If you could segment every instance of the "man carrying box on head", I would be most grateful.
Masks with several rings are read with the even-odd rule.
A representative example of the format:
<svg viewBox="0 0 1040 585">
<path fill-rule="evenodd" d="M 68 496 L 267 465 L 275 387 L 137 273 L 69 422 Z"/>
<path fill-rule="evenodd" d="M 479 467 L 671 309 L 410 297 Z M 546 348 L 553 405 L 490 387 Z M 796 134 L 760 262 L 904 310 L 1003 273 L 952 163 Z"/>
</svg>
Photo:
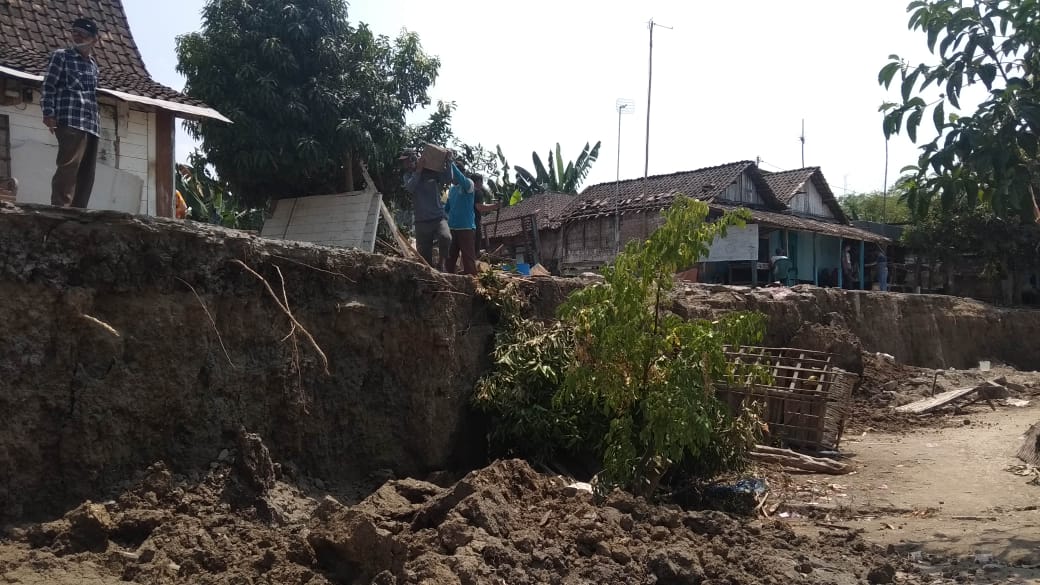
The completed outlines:
<svg viewBox="0 0 1040 585">
<path fill-rule="evenodd" d="M 443 271 L 445 261 L 448 256 L 451 243 L 451 236 L 444 207 L 441 198 L 441 186 L 451 181 L 451 173 L 447 165 L 450 159 L 446 157 L 438 169 L 433 169 L 425 155 L 418 155 L 414 149 L 406 149 L 400 157 L 406 172 L 404 182 L 405 189 L 413 195 L 413 206 L 415 221 L 415 234 L 418 251 L 430 266 Z M 438 261 L 435 265 L 433 258 L 433 248 L 435 241 L 439 251 Z"/>
</svg>

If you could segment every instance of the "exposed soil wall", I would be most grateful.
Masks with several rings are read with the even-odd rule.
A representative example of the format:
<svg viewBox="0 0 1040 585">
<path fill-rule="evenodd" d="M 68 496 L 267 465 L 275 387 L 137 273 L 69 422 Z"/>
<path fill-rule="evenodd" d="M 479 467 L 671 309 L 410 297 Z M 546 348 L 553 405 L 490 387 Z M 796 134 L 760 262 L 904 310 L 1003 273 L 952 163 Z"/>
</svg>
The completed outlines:
<svg viewBox="0 0 1040 585">
<path fill-rule="evenodd" d="M 1025 309 L 1006 309 L 959 297 L 852 291 L 804 286 L 789 288 L 762 288 L 753 290 L 715 285 L 686 285 L 676 290 L 674 310 L 684 317 L 708 317 L 732 310 L 758 310 L 768 316 L 767 345 L 781 346 L 791 343 L 805 324 L 819 324 L 848 329 L 858 337 L 865 351 L 889 353 L 902 363 L 931 368 L 975 368 L 981 359 L 1002 362 L 1024 370 L 1040 370 L 1040 311 Z"/>
<path fill-rule="evenodd" d="M 391 469 L 403 474 L 481 463 L 483 442 L 480 426 L 467 419 L 469 391 L 487 364 L 493 334 L 488 312 L 469 278 L 440 276 L 417 264 L 378 256 L 267 240 L 189 223 L 116 214 L 0 204 L 0 461 L 0 520 L 63 510 L 65 505 L 93 496 L 159 459 L 176 469 L 205 468 L 242 426 L 263 436 L 276 459 L 298 465 L 302 472 L 330 479 L 362 477 L 374 469 Z M 328 373 L 301 331 L 287 338 L 293 327 L 261 281 L 232 260 L 239 260 L 265 277 L 279 296 L 284 293 L 294 317 L 309 331 L 328 358 Z M 548 316 L 563 295 L 548 281 L 538 309 Z"/>
<path fill-rule="evenodd" d="M 204 469 L 233 443 L 240 427 L 262 436 L 273 457 L 304 475 L 347 482 L 384 468 L 412 477 L 435 469 L 464 468 L 483 462 L 484 430 L 467 409 L 471 390 L 489 362 L 494 320 L 470 278 L 438 275 L 419 264 L 372 255 L 269 240 L 196 224 L 119 214 L 0 204 L 0 467 L 0 521 L 59 513 L 88 498 L 98 499 L 138 471 L 161 459 L 175 472 Z M 837 291 L 811 288 L 743 290 L 695 285 L 677 291 L 675 311 L 687 316 L 710 316 L 721 311 L 757 309 L 770 316 L 769 343 L 814 339 L 803 323 L 850 328 L 866 350 L 891 353 L 901 361 L 921 366 L 972 366 L 980 359 L 1000 360 L 1027 369 L 1040 368 L 1040 312 L 1006 310 L 955 298 Z M 583 284 L 575 280 L 538 279 L 526 283 L 536 316 L 549 318 L 566 293 Z M 328 373 L 315 350 L 271 295 L 277 295 L 328 356 Z M 257 271 L 272 286 L 270 291 L 245 266 Z"/>
</svg>

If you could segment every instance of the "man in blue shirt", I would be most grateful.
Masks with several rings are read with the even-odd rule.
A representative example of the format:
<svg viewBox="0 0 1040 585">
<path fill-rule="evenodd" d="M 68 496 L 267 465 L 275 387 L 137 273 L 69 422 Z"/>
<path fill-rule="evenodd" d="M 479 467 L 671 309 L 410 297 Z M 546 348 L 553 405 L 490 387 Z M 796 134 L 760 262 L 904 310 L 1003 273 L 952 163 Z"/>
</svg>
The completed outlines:
<svg viewBox="0 0 1040 585">
<path fill-rule="evenodd" d="M 451 168 L 453 184 L 449 191 L 448 203 L 445 208 L 448 216 L 448 225 L 451 231 L 452 242 L 445 269 L 449 273 L 455 272 L 458 259 L 461 253 L 464 274 L 476 275 L 476 244 L 475 240 L 476 224 L 475 183 L 473 179 L 465 174 L 452 161 Z"/>
<path fill-rule="evenodd" d="M 43 83 L 42 104 L 44 123 L 55 135 L 58 142 L 57 167 L 53 177 L 51 201 L 53 205 L 86 208 L 93 188 L 100 129 L 100 120 L 96 94 L 98 82 L 98 67 L 92 55 L 98 36 L 97 26 L 91 19 L 81 18 L 74 21 L 72 27 L 73 46 L 55 51 L 51 56 Z"/>
</svg>

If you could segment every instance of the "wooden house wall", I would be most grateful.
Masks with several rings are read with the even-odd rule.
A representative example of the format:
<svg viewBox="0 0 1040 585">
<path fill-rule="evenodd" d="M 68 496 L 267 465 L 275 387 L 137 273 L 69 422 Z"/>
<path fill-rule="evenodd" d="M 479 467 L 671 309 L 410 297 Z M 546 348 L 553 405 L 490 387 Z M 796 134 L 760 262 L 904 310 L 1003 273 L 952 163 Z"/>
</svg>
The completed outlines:
<svg viewBox="0 0 1040 585">
<path fill-rule="evenodd" d="M 821 194 L 810 179 L 804 186 L 805 193 L 801 193 L 793 197 L 789 205 L 795 212 L 823 218 L 834 219 L 834 214 L 823 200 Z"/>
<path fill-rule="evenodd" d="M 753 181 L 747 173 L 742 173 L 734 183 L 729 186 L 723 193 L 718 196 L 718 199 L 733 203 L 751 205 L 765 205 Z"/>
<path fill-rule="evenodd" d="M 89 208 L 151 214 L 155 214 L 156 148 L 156 114 L 133 109 L 116 100 L 103 99 L 101 105 L 101 135 L 99 144 L 95 184 Z M 50 204 L 50 182 L 54 172 L 57 149 L 56 138 L 43 123 L 39 91 L 34 91 L 32 103 L 10 106 L 0 106 L 0 114 L 8 116 L 9 124 L 11 175 L 19 181 L 17 202 Z"/>
</svg>

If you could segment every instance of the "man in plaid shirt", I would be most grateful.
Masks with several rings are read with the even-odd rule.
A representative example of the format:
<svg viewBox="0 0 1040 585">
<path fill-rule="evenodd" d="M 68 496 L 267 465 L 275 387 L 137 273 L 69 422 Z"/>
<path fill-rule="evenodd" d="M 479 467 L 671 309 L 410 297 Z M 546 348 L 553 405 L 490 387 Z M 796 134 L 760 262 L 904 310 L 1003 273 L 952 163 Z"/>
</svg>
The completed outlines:
<svg viewBox="0 0 1040 585">
<path fill-rule="evenodd" d="M 98 36 L 97 25 L 89 19 L 81 18 L 74 21 L 72 28 L 73 46 L 55 51 L 50 58 L 43 84 L 42 105 L 45 125 L 55 134 L 58 142 L 57 168 L 52 181 L 52 205 L 86 208 L 93 188 L 100 129 L 100 121 L 96 93 L 98 82 L 98 67 L 92 55 Z"/>
</svg>

